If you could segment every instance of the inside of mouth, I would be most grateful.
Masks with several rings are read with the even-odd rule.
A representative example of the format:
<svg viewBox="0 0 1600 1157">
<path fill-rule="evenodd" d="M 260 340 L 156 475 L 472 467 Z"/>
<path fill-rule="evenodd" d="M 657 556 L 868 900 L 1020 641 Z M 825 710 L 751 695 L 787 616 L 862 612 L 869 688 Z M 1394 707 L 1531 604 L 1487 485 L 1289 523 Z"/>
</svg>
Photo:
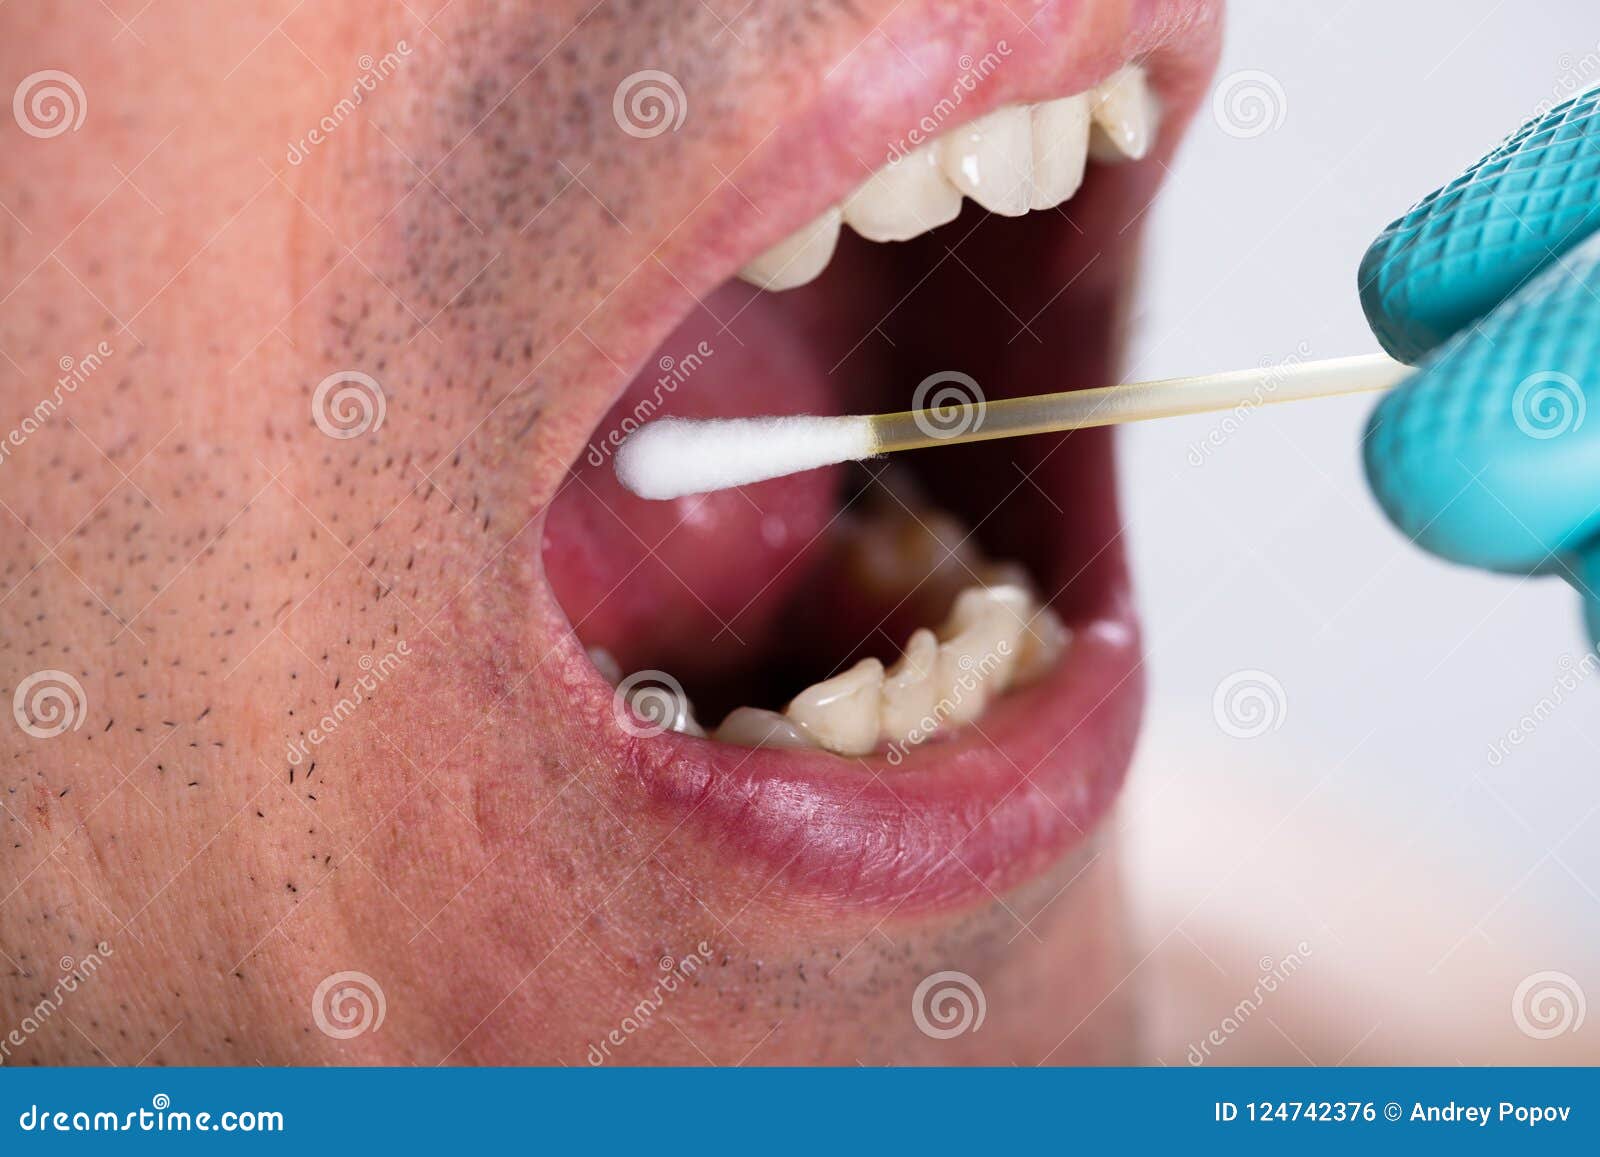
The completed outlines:
<svg viewBox="0 0 1600 1157">
<path fill-rule="evenodd" d="M 847 674 L 864 659 L 911 666 L 919 627 L 948 644 L 997 600 L 1016 631 L 989 631 L 987 646 L 943 671 L 932 727 L 914 727 L 908 742 L 947 737 L 983 710 L 982 700 L 1047 677 L 1069 648 L 1072 628 L 1103 614 L 1121 586 L 1108 434 L 1101 430 L 917 451 L 860 466 L 827 468 L 731 490 L 662 502 L 639 499 L 618 484 L 611 457 L 619 438 L 652 418 L 863 413 L 907 408 L 918 381 L 952 369 L 972 376 L 988 399 L 1103 384 L 1108 378 L 1123 287 L 1119 245 L 1091 239 L 1086 229 L 1102 184 L 1092 178 L 1072 205 L 1015 219 L 992 217 L 970 204 L 956 220 L 912 242 L 876 245 L 845 234 L 829 268 L 810 286 L 775 295 L 735 281 L 718 290 L 668 337 L 596 430 L 547 516 L 544 549 L 545 570 L 580 642 L 610 679 L 656 671 L 685 694 L 699 726 L 721 738 L 753 745 L 801 746 L 764 716 L 728 720 L 741 707 L 789 713 L 805 741 L 846 754 L 866 754 L 863 738 L 833 735 L 828 703 L 814 730 L 796 696 L 823 685 L 822 699 L 855 694 Z M 904 739 L 904 722 L 873 737 L 871 751 Z M 950 692 L 964 670 L 982 689 Z M 679 730 L 697 730 L 682 718 L 661 721 Z"/>
</svg>

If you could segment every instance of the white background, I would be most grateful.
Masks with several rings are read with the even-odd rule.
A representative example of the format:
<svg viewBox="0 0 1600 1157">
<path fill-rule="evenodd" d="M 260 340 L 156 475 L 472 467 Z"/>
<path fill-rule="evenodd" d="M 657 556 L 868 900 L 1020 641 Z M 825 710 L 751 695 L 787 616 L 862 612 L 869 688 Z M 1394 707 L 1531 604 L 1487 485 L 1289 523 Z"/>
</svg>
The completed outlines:
<svg viewBox="0 0 1600 1157">
<path fill-rule="evenodd" d="M 1498 767 L 1487 750 L 1536 705 L 1586 647 L 1575 595 L 1556 580 L 1521 581 L 1472 573 L 1423 556 L 1387 525 L 1365 490 L 1358 446 L 1370 398 L 1259 409 L 1197 468 L 1189 449 L 1217 428 L 1217 416 L 1155 422 L 1122 432 L 1122 488 L 1147 635 L 1151 708 L 1122 823 L 1148 960 L 1130 959 L 1130 983 L 1201 994 L 1169 1004 L 1153 1026 L 1161 1059 L 1182 1064 L 1184 1047 L 1253 990 L 1261 958 L 1280 959 L 1304 940 L 1310 963 L 1214 1054 L 1222 1062 L 1264 1055 L 1326 1063 L 1398 1060 L 1543 1060 L 1600 1055 L 1600 1004 L 1584 1026 L 1544 1042 L 1517 1030 L 1510 1004 L 1519 981 L 1555 969 L 1600 1002 L 1600 674 L 1593 676 Z M 1357 303 L 1354 274 L 1364 248 L 1387 222 L 1490 148 L 1565 84 L 1600 84 L 1600 10 L 1580 0 L 1322 3 L 1245 0 L 1232 5 L 1220 79 L 1244 69 L 1267 72 L 1282 89 L 1282 123 L 1249 140 L 1228 135 L 1203 108 L 1153 215 L 1130 355 L 1130 378 L 1161 377 L 1256 365 L 1304 350 L 1319 358 L 1376 350 Z M 1217 684 L 1241 668 L 1269 672 L 1285 691 L 1281 727 L 1256 739 L 1233 739 L 1212 718 Z"/>
</svg>

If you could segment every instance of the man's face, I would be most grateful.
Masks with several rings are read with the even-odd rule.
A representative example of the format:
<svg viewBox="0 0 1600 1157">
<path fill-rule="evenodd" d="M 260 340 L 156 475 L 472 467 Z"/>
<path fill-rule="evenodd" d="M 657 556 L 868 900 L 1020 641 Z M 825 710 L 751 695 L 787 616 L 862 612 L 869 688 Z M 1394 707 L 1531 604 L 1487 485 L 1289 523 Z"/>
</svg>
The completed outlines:
<svg viewBox="0 0 1600 1157">
<path fill-rule="evenodd" d="M 1217 6 L 1205 0 L 811 4 L 631 3 L 282 4 L 94 6 L 63 22 L 49 3 L 13 0 L 0 15 L 4 82 L 18 90 L 0 161 L 0 376 L 3 693 L 11 700 L 0 891 L 0 1033 L 4 1062 L 806 1063 L 1119 1061 L 1134 1053 L 1109 816 L 1138 722 L 1140 676 L 1104 436 L 1096 433 L 918 452 L 889 496 L 838 469 L 675 502 L 646 503 L 617 486 L 610 459 L 620 435 L 648 417 L 903 410 L 928 374 L 963 372 L 987 399 L 1111 383 L 1137 232 L 1215 53 Z M 827 270 L 806 288 L 763 292 L 733 274 L 848 196 L 885 163 L 996 111 L 1086 91 L 1132 61 L 1149 80 L 1161 119 L 1147 157 L 1095 163 L 1071 200 L 1010 219 L 974 207 L 915 241 L 868 243 L 847 227 Z M 956 592 L 1017 576 L 1071 633 L 1043 667 L 906 743 L 884 733 L 867 755 L 816 745 L 839 718 L 800 729 L 801 746 L 753 746 L 662 729 L 601 672 L 682 687 L 709 728 L 738 705 L 773 709 L 868 655 L 892 664 L 917 627 L 938 629 Z M 994 149 L 974 149 L 966 179 L 1005 182 Z M 80 977 L 42 1019 L 39 1001 Z"/>
</svg>

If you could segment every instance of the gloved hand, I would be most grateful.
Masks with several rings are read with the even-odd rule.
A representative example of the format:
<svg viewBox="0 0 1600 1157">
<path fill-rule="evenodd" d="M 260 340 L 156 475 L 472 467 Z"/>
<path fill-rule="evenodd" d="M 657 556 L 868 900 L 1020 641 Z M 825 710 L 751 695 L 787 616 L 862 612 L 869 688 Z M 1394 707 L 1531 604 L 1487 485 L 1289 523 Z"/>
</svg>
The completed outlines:
<svg viewBox="0 0 1600 1157">
<path fill-rule="evenodd" d="M 1366 433 L 1365 462 L 1370 487 L 1393 522 L 1419 545 L 1448 559 L 1503 572 L 1561 574 L 1583 595 L 1590 637 L 1600 643 L 1600 89 L 1567 101 L 1526 125 L 1475 165 L 1391 224 L 1367 251 L 1360 268 L 1360 297 L 1373 331 L 1391 356 L 1418 365 L 1418 373 L 1378 404 Z"/>
</svg>

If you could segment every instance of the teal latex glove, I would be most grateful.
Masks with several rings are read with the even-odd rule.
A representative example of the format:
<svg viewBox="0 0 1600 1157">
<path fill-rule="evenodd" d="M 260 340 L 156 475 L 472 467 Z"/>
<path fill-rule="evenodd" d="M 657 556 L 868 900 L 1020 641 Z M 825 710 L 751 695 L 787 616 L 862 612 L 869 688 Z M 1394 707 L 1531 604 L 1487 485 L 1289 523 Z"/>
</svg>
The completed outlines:
<svg viewBox="0 0 1600 1157">
<path fill-rule="evenodd" d="M 1418 365 L 1418 372 L 1379 404 L 1366 431 L 1365 462 L 1369 483 L 1390 519 L 1420 546 L 1451 560 L 1500 572 L 1562 575 L 1583 595 L 1590 638 L 1600 643 L 1600 89 L 1574 98 L 1524 126 L 1494 151 L 1390 225 L 1367 251 L 1360 269 L 1361 302 L 1376 336 L 1391 356 Z"/>
</svg>

